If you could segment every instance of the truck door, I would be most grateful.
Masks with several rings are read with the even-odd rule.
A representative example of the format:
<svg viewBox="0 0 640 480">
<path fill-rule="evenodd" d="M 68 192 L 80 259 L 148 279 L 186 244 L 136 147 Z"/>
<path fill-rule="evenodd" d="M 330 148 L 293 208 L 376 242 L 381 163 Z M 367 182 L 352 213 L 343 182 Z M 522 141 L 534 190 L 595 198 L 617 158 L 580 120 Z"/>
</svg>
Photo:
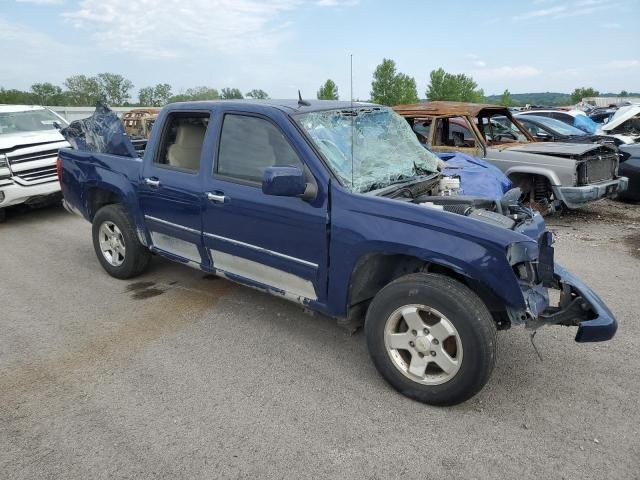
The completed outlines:
<svg viewBox="0 0 640 480">
<path fill-rule="evenodd" d="M 298 136 L 286 134 L 286 130 L 292 133 L 293 127 L 285 116 L 277 122 L 270 118 L 252 114 L 230 112 L 219 115 L 216 120 L 220 133 L 213 170 L 205 176 L 203 227 L 203 242 L 211 257 L 212 265 L 216 272 L 251 285 L 277 292 L 302 302 L 306 299 L 324 301 L 326 296 L 327 234 L 327 187 L 319 184 L 316 201 L 308 202 L 300 198 L 264 195 L 260 185 L 265 168 L 275 165 L 294 165 L 306 170 L 301 154 L 304 149 L 300 144 L 305 142 Z"/>
<path fill-rule="evenodd" d="M 431 130 L 433 137 L 432 150 L 436 152 L 447 152 L 458 151 L 472 156 L 483 157 L 484 155 L 482 144 L 476 137 L 476 133 L 466 117 L 445 117 L 443 118 L 435 118 Z"/>
<path fill-rule="evenodd" d="M 151 161 L 145 160 L 139 194 L 140 201 L 151 243 L 154 249 L 179 261 L 188 262 L 201 266 L 203 262 L 202 236 L 201 210 L 202 204 L 202 178 L 201 165 L 202 149 L 209 120 L 209 112 L 170 112 L 164 121 L 159 141 L 148 148 L 155 148 Z"/>
</svg>

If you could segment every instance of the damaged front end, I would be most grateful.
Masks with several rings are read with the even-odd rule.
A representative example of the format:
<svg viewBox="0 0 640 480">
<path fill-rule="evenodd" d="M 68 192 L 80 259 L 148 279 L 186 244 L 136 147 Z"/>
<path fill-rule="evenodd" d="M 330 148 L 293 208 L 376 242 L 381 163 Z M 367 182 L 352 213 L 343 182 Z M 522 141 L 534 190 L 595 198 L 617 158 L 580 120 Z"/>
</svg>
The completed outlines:
<svg viewBox="0 0 640 480">
<path fill-rule="evenodd" d="M 522 309 L 507 308 L 507 313 L 512 324 L 525 324 L 526 328 L 534 330 L 547 325 L 578 326 L 575 342 L 592 342 L 607 341 L 615 335 L 617 328 L 617 320 L 599 296 L 573 274 L 554 261 L 552 244 L 553 240 L 551 232 L 545 231 L 540 237 L 536 248 L 533 243 L 513 244 L 508 253 L 509 259 L 520 282 L 526 307 Z M 558 294 L 550 296 L 558 300 L 552 305 L 550 301 L 549 288 Z M 527 244 L 528 247 L 513 247 Z"/>
</svg>

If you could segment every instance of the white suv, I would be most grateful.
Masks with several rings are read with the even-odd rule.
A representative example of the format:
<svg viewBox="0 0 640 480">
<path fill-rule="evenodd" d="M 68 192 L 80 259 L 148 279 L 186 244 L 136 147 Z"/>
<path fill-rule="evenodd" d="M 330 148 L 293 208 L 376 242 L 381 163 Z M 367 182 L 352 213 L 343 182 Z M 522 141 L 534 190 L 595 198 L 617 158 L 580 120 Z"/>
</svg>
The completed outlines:
<svg viewBox="0 0 640 480">
<path fill-rule="evenodd" d="M 65 128 L 68 124 L 61 116 L 46 108 L 39 106 L 11 105 L 0 105 L 0 221 L 4 219 L 6 207 L 23 203 L 31 204 L 46 201 L 60 194 L 60 186 L 57 179 L 56 164 L 58 149 L 69 146 L 57 129 L 55 123 Z"/>
</svg>

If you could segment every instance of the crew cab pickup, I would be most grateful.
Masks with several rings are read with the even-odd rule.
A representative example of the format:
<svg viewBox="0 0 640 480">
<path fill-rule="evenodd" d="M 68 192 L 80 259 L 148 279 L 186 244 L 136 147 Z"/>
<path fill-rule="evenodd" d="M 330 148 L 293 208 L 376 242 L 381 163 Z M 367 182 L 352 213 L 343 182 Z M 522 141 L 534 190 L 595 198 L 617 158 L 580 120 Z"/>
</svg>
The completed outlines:
<svg viewBox="0 0 640 480">
<path fill-rule="evenodd" d="M 519 204 L 520 190 L 509 190 L 500 200 L 462 194 L 454 176 L 442 174 L 440 159 L 421 145 L 405 120 L 386 107 L 364 103 L 301 101 L 219 101 L 170 104 L 161 111 L 142 158 L 138 157 L 115 114 L 100 105 L 92 118 L 72 123 L 63 133 L 75 149 L 62 149 L 59 155 L 59 172 L 66 208 L 92 222 L 93 245 L 100 264 L 111 275 L 122 280 L 142 273 L 153 254 L 292 300 L 331 317 L 353 330 L 362 324 L 373 363 L 391 385 L 409 397 L 431 404 L 448 405 L 462 402 L 478 392 L 487 381 L 496 361 L 496 332 L 517 324 L 529 326 L 560 325 L 577 327 L 577 342 L 606 341 L 614 336 L 618 324 L 599 296 L 553 260 L 552 238 L 539 214 Z M 560 290 L 558 305 L 550 304 L 548 288 Z"/>
<path fill-rule="evenodd" d="M 482 158 L 500 168 L 514 184 L 522 189 L 525 201 L 541 211 L 553 210 L 562 207 L 572 209 L 582 207 L 593 201 L 617 195 L 628 188 L 628 179 L 618 175 L 618 157 L 615 147 L 601 144 L 589 144 L 537 142 L 505 106 L 457 102 L 434 101 L 419 104 L 395 106 L 394 110 L 407 119 L 420 139 L 436 152 L 459 151 Z"/>
</svg>

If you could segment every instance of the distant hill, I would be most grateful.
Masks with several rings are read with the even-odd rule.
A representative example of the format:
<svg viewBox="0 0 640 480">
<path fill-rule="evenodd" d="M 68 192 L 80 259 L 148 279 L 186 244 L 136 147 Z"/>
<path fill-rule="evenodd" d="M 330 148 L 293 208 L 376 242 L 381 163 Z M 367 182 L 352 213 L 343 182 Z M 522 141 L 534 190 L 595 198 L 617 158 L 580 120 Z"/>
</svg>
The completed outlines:
<svg viewBox="0 0 640 480">
<path fill-rule="evenodd" d="M 511 98 L 514 103 L 521 106 L 528 104 L 537 105 L 568 105 L 572 104 L 571 99 L 571 95 L 568 93 L 552 92 L 540 92 L 536 93 L 531 93 L 511 94 Z M 501 100 L 501 95 L 491 95 L 484 98 L 489 103 L 497 103 Z M 618 97 L 619 93 L 600 93 L 599 97 Z M 640 96 L 640 93 L 629 92 L 629 96 Z"/>
<path fill-rule="evenodd" d="M 511 98 L 514 103 L 518 105 L 532 104 L 539 105 L 566 105 L 571 104 L 571 94 L 555 92 L 539 92 L 537 93 L 531 93 L 511 94 Z M 501 95 L 492 95 L 484 97 L 488 103 L 497 103 L 501 100 Z"/>
</svg>

